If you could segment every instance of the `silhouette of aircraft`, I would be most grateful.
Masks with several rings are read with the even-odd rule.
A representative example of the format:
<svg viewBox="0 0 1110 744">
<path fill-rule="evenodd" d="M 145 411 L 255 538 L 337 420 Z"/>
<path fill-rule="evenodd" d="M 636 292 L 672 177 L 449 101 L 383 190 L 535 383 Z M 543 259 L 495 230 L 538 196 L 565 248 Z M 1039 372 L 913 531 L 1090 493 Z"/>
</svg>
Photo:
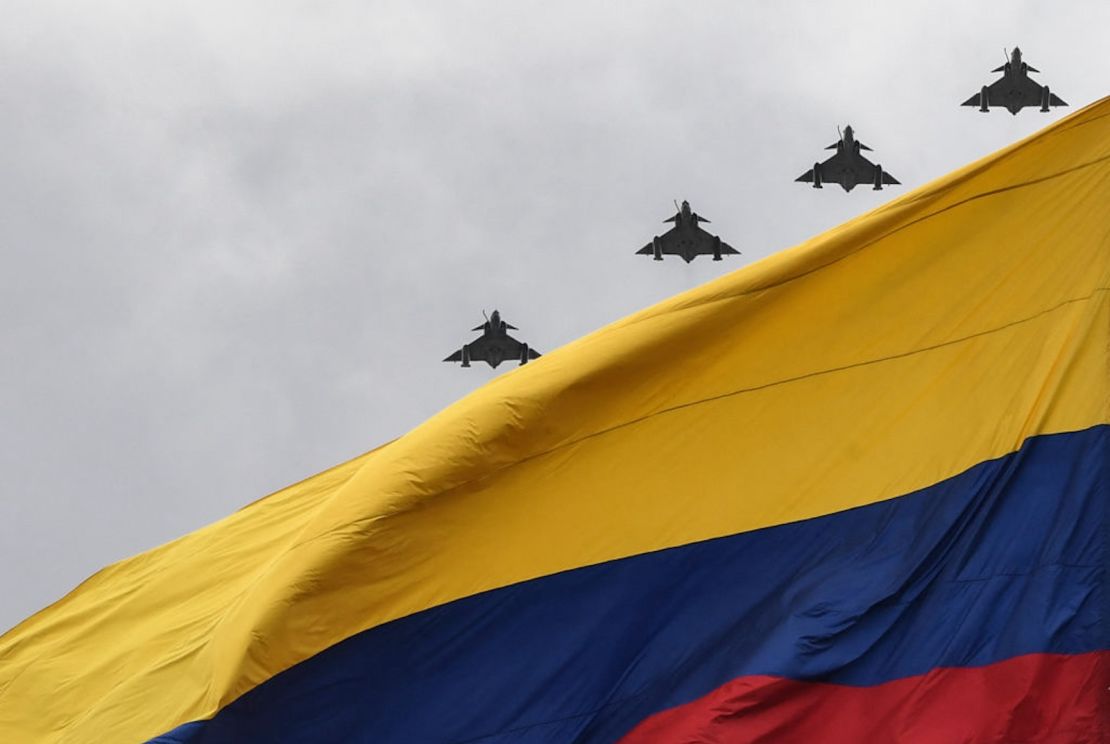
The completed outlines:
<svg viewBox="0 0 1110 744">
<path fill-rule="evenodd" d="M 541 354 L 523 343 L 509 336 L 507 330 L 519 330 L 502 319 L 498 310 L 494 310 L 482 325 L 476 326 L 472 331 L 482 331 L 482 335 L 469 343 L 443 360 L 445 362 L 461 362 L 461 367 L 470 367 L 472 361 L 484 361 L 494 368 L 507 359 L 516 359 L 522 365 L 533 359 L 538 358 Z"/>
<path fill-rule="evenodd" d="M 980 112 L 988 113 L 990 106 L 1004 107 L 1014 116 L 1025 106 L 1039 105 L 1041 112 L 1050 112 L 1050 106 L 1068 106 L 1065 102 L 1050 91 L 1049 86 L 1040 84 L 1029 77 L 1029 72 L 1040 72 L 1022 60 L 1021 50 L 1015 46 L 1006 64 L 991 71 L 1004 73 L 1003 77 L 984 87 L 961 105 L 966 106 L 978 106 Z"/>
<path fill-rule="evenodd" d="M 673 228 L 660 236 L 655 236 L 651 242 L 637 251 L 637 255 L 653 255 L 654 260 L 661 261 L 664 255 L 676 255 L 688 263 L 699 255 L 712 255 L 714 261 L 720 261 L 723 255 L 734 255 L 740 253 L 720 239 L 699 227 L 698 222 L 710 222 L 692 211 L 688 201 L 683 201 L 681 207 L 675 215 L 663 221 L 676 223 Z"/>
<path fill-rule="evenodd" d="M 797 178 L 797 182 L 812 182 L 814 188 L 822 188 L 824 183 L 838 183 L 847 193 L 860 183 L 871 183 L 874 190 L 881 190 L 883 185 L 899 185 L 900 182 L 884 170 L 881 165 L 875 164 L 861 154 L 861 150 L 872 151 L 870 147 L 855 139 L 854 132 L 851 126 L 846 126 L 837 142 L 824 149 L 836 149 L 835 154 L 823 162 L 815 162 L 813 168 Z"/>
</svg>

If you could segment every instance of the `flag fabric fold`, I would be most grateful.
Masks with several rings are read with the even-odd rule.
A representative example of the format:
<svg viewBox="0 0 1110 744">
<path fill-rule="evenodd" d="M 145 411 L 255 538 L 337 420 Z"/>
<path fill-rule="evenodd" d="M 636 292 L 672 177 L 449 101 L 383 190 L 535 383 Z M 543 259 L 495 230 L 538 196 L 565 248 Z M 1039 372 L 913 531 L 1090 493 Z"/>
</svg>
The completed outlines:
<svg viewBox="0 0 1110 744">
<path fill-rule="evenodd" d="M 195 744 L 226 741 L 521 742 L 1105 741 L 1110 663 L 1110 600 L 1106 588 L 1110 451 L 1110 103 L 1106 98 L 1011 146 L 802 244 L 619 321 L 498 378 L 384 447 L 267 497 L 202 530 L 104 569 L 59 601 L 0 637 L 0 741 L 152 741 Z"/>
</svg>

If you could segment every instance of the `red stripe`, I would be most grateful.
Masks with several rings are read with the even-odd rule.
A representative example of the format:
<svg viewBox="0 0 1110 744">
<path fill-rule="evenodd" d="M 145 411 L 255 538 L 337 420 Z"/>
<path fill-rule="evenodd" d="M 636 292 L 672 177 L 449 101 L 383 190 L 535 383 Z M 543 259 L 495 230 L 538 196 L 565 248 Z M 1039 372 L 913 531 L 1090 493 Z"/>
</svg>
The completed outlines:
<svg viewBox="0 0 1110 744">
<path fill-rule="evenodd" d="M 739 677 L 696 701 L 652 715 L 621 739 L 621 744 L 745 744 L 752 743 L 845 744 L 895 742 L 902 744 L 951 744 L 963 742 L 1016 742 L 1046 744 L 1078 744 L 1110 741 L 1110 651 L 1076 655 L 1031 654 L 983 667 L 937 669 L 925 674 L 865 688 L 760 676 Z"/>
</svg>

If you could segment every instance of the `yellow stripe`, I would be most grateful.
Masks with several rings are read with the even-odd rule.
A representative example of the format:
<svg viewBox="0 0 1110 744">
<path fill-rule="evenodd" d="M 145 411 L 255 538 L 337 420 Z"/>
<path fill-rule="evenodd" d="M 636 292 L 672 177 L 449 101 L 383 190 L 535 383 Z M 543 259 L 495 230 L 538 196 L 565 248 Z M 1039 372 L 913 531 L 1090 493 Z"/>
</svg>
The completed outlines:
<svg viewBox="0 0 1110 744">
<path fill-rule="evenodd" d="M 494 381 L 385 448 L 270 497 L 204 530 L 105 570 L 59 603 L 0 638 L 0 740 L 117 741 L 142 739 L 212 713 L 261 681 L 354 633 L 430 606 L 537 576 L 674 545 L 799 520 L 899 496 L 1015 450 L 1026 437 L 1110 423 L 1110 98 L 1026 140 L 801 245 L 611 325 Z"/>
</svg>

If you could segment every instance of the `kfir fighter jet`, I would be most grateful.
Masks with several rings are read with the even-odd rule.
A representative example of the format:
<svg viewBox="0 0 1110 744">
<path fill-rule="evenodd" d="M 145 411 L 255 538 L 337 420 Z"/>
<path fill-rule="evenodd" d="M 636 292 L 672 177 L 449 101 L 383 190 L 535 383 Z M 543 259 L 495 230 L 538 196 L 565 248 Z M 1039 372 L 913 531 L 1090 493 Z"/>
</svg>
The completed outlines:
<svg viewBox="0 0 1110 744">
<path fill-rule="evenodd" d="M 964 106 L 978 106 L 980 112 L 988 113 L 991 106 L 1004 107 L 1014 116 L 1025 106 L 1039 105 L 1041 112 L 1050 112 L 1050 106 L 1068 106 L 1065 102 L 1050 91 L 1049 86 L 1040 84 L 1029 77 L 1029 72 L 1040 72 L 1023 61 L 1021 50 L 1015 47 L 1004 65 L 994 69 L 992 72 L 1004 72 L 1003 77 L 988 85 L 982 86 L 981 90 L 962 104 Z"/>
<path fill-rule="evenodd" d="M 797 178 L 797 182 L 812 182 L 814 188 L 823 188 L 823 184 L 828 183 L 839 184 L 847 193 L 860 184 L 871 183 L 874 190 L 881 190 L 884 185 L 900 185 L 899 181 L 883 169 L 881 165 L 873 163 L 861 154 L 862 150 L 873 150 L 855 138 L 854 129 L 850 126 L 846 126 L 837 142 L 825 148 L 830 150 L 835 149 L 836 153 L 823 162 L 815 162 L 813 168 Z"/>
<path fill-rule="evenodd" d="M 740 253 L 716 236 L 699 227 L 698 222 L 710 222 L 692 211 L 688 201 L 683 201 L 679 211 L 673 216 L 663 221 L 675 223 L 674 227 L 660 236 L 655 236 L 651 242 L 637 251 L 637 255 L 652 255 L 655 261 L 662 261 L 664 255 L 676 255 L 688 263 L 700 255 L 712 255 L 714 261 L 721 261 L 723 255 L 734 255 Z"/>
<path fill-rule="evenodd" d="M 513 359 L 518 360 L 521 365 L 537 358 L 541 355 L 525 343 L 519 341 L 508 335 L 508 330 L 519 330 L 501 319 L 500 312 L 495 309 L 482 325 L 476 326 L 472 331 L 482 331 L 482 335 L 469 343 L 443 360 L 447 362 L 461 362 L 461 367 L 470 367 L 472 361 L 484 361 L 495 369 L 503 361 Z"/>
</svg>

